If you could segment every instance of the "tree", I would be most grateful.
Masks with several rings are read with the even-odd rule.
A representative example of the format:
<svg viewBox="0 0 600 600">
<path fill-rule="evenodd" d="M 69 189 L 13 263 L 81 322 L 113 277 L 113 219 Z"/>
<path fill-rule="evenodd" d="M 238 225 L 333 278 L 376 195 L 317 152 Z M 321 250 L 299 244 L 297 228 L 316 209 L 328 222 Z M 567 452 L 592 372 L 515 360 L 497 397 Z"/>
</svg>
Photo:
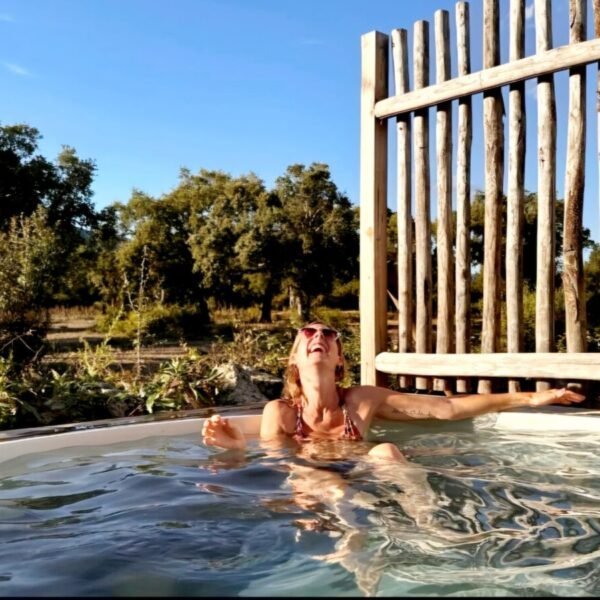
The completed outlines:
<svg viewBox="0 0 600 600">
<path fill-rule="evenodd" d="M 588 323 L 590 327 L 600 327 L 600 244 L 595 243 L 584 268 L 585 274 L 585 280 L 586 302 L 587 307 Z"/>
<path fill-rule="evenodd" d="M 96 167 L 95 162 L 90 159 L 80 159 L 73 148 L 68 146 L 63 146 L 54 166 L 54 178 L 53 185 L 48 191 L 47 196 L 44 200 L 48 215 L 48 220 L 61 240 L 64 248 L 67 252 L 81 243 L 84 238 L 83 232 L 88 231 L 96 225 L 97 215 L 92 202 L 93 193 L 91 188 Z"/>
<path fill-rule="evenodd" d="M 7 231 L 0 232 L 0 355 L 11 353 L 18 359 L 25 357 L 31 358 L 40 348 L 47 324 L 47 315 L 44 309 L 48 303 L 56 270 L 58 249 L 56 236 L 48 226 L 45 209 L 39 207 L 31 216 L 14 216 L 10 219 Z"/>
<path fill-rule="evenodd" d="M 117 248 L 124 241 L 124 237 L 119 230 L 119 202 L 106 207 L 97 214 L 96 221 L 86 245 L 86 257 L 87 267 L 82 279 L 81 271 L 76 271 L 79 275 L 80 289 L 87 285 L 91 290 L 89 300 L 100 300 L 104 309 L 108 306 L 116 306 L 120 300 L 120 292 L 122 285 L 122 280 L 117 259 Z"/>
<path fill-rule="evenodd" d="M 274 294 L 280 289 L 287 262 L 282 235 L 282 210 L 281 203 L 276 194 L 264 192 L 258 195 L 255 214 L 249 216 L 244 231 L 240 236 L 236 245 L 244 280 L 247 282 L 249 289 L 259 297 L 261 309 L 260 322 L 271 322 L 271 313 Z"/>
<path fill-rule="evenodd" d="M 29 216 L 44 202 L 55 182 L 55 169 L 53 165 L 40 155 L 36 154 L 38 142 L 41 137 L 38 130 L 25 124 L 18 124 L 10 126 L 0 126 L 0 229 L 5 231 L 9 228 L 11 218 L 20 215 Z"/>
<path fill-rule="evenodd" d="M 53 229 L 57 243 L 57 262 L 62 268 L 55 270 L 54 288 L 55 294 L 49 297 L 50 302 L 52 298 L 67 301 L 84 297 L 89 298 L 89 289 L 83 290 L 80 285 L 82 281 L 80 274 L 87 263 L 84 258 L 88 253 L 86 246 L 90 231 L 95 225 L 97 216 L 91 201 L 93 177 L 96 169 L 94 161 L 80 159 L 73 148 L 65 145 L 53 164 L 37 152 L 41 136 L 38 130 L 26 124 L 17 124 L 9 126 L 0 126 L 0 231 L 8 231 L 12 217 L 29 217 L 40 207 L 45 207 L 47 224 Z"/>
<path fill-rule="evenodd" d="M 117 262 L 121 270 L 129 280 L 136 280 L 144 252 L 146 253 L 148 293 L 160 302 L 185 304 L 192 303 L 203 305 L 204 300 L 200 277 L 193 272 L 194 263 L 188 242 L 189 234 L 189 207 L 181 197 L 169 195 L 156 199 L 136 189 L 127 205 L 115 205 L 122 227 L 121 235 L 125 239 L 119 246 L 117 252 Z"/>
<path fill-rule="evenodd" d="M 248 286 L 244 268 L 241 262 L 238 242 L 253 226 L 260 199 L 265 193 L 264 183 L 253 173 L 235 178 L 221 171 L 210 171 L 203 169 L 196 175 L 192 175 L 188 172 L 183 172 L 181 185 L 174 193 L 187 198 L 190 204 L 190 230 L 189 243 L 194 261 L 194 271 L 200 275 L 203 287 L 217 306 L 241 306 L 250 304 L 256 297 Z"/>
<path fill-rule="evenodd" d="M 95 212 L 91 202 L 93 177 L 96 169 L 95 161 L 80 159 L 73 148 L 65 145 L 54 164 L 36 152 L 41 135 L 37 129 L 25 124 L 17 124 L 9 126 L 0 126 L 0 229 L 6 230 L 11 217 L 20 215 L 29 216 L 40 206 L 47 208 L 47 222 L 59 232 L 59 237 L 68 237 L 78 230 L 88 227 L 94 223 Z"/>
<path fill-rule="evenodd" d="M 524 201 L 523 238 L 523 278 L 530 286 L 534 287 L 536 278 L 537 245 L 537 193 L 526 193 Z M 475 194 L 471 206 L 471 259 L 473 265 L 483 265 L 483 241 L 485 206 L 485 195 L 480 191 Z M 564 201 L 557 198 L 555 219 L 556 227 L 556 255 L 557 275 L 560 271 L 561 263 L 561 254 L 559 250 L 562 246 L 563 232 Z M 584 228 L 582 232 L 583 247 L 588 248 L 592 245 L 590 229 Z M 502 231 L 506 232 L 506 198 L 502 205 Z M 504 252 L 506 240 L 504 235 L 502 242 L 502 247 Z M 560 278 L 557 276 L 556 285 L 561 286 Z M 502 269 L 504 269 L 504 257 L 501 258 Z M 454 212 L 454 221 L 456 216 Z"/>
<path fill-rule="evenodd" d="M 322 163 L 312 163 L 308 168 L 299 163 L 289 166 L 284 175 L 276 179 L 275 192 L 281 201 L 282 211 L 282 221 L 281 234 L 287 260 L 285 274 L 291 292 L 297 300 L 299 315 L 308 320 L 313 300 L 317 295 L 330 293 L 336 277 L 352 278 L 358 270 L 358 237 L 353 209 L 347 197 L 339 192 L 331 178 L 329 167 Z"/>
</svg>

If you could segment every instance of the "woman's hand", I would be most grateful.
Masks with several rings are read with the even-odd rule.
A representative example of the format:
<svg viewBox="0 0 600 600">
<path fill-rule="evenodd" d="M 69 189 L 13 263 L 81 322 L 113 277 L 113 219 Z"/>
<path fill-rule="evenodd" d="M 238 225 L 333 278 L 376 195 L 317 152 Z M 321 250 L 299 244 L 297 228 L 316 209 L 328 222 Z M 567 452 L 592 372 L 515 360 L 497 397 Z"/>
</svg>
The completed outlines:
<svg viewBox="0 0 600 600">
<path fill-rule="evenodd" d="M 536 407 L 554 404 L 558 404 L 569 405 L 569 404 L 582 402 L 586 397 L 566 388 L 562 388 L 560 389 L 551 389 L 539 392 L 532 393 L 531 398 L 529 402 L 529 406 Z"/>
<path fill-rule="evenodd" d="M 219 415 L 214 415 L 205 420 L 202 431 L 203 441 L 207 446 L 215 446 L 227 449 L 245 449 L 246 445 L 245 437 L 242 431 L 237 426 L 230 424 L 228 418 L 223 418 Z"/>
</svg>

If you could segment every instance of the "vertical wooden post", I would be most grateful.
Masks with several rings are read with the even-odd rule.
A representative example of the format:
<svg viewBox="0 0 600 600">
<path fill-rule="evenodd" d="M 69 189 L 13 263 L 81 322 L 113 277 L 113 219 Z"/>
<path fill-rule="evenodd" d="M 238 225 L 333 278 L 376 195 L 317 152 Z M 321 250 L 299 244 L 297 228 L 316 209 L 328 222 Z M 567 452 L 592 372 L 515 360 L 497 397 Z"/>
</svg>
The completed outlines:
<svg viewBox="0 0 600 600">
<path fill-rule="evenodd" d="M 452 210 L 452 108 L 451 101 L 438 105 L 436 117 L 437 198 L 437 260 L 438 264 L 437 281 L 437 319 L 436 352 L 446 354 L 454 351 L 452 322 L 454 294 L 453 241 Z M 450 61 L 450 38 L 449 13 L 445 10 L 438 10 L 435 14 L 436 68 L 436 82 L 440 83 L 449 80 L 451 76 Z M 451 390 L 450 381 L 437 378 L 434 382 L 434 389 L 443 390 Z"/>
<path fill-rule="evenodd" d="M 427 108 L 415 111 L 413 122 L 414 165 L 415 181 L 415 217 L 416 263 L 415 283 L 416 291 L 416 353 L 430 353 L 432 348 L 431 337 L 432 276 L 431 272 L 430 207 L 429 127 L 429 112 Z M 414 26 L 414 47 L 413 51 L 414 69 L 414 88 L 419 89 L 429 85 L 429 26 L 427 21 L 417 21 Z M 430 378 L 417 377 L 415 385 L 419 389 L 430 389 Z"/>
<path fill-rule="evenodd" d="M 483 309 L 481 351 L 485 353 L 492 353 L 497 351 L 500 332 L 500 309 L 501 209 L 504 166 L 503 103 L 500 89 L 484 93 L 485 175 L 485 214 L 484 237 L 483 294 Z M 499 26 L 499 11 L 498 0 L 484 0 L 484 32 L 483 65 L 484 69 L 498 65 L 500 61 Z M 478 388 L 479 393 L 490 392 L 492 388 L 490 380 L 480 380 Z"/>
<path fill-rule="evenodd" d="M 507 352 L 518 352 L 522 351 L 523 309 L 523 286 L 522 273 L 524 182 L 526 141 L 525 86 L 523 81 L 510 85 L 509 94 L 509 156 L 507 212 L 506 271 L 507 342 Z M 524 57 L 524 22 L 525 4 L 524 0 L 511 0 L 510 9 L 510 37 L 509 60 L 514 61 Z M 520 387 L 518 380 L 509 380 L 509 391 L 514 392 L 519 391 Z"/>
<path fill-rule="evenodd" d="M 537 88 L 538 108 L 538 216 L 537 239 L 536 300 L 536 352 L 550 352 L 554 350 L 554 320 L 555 232 L 556 162 L 556 113 L 553 74 L 538 78 Z M 538 54 L 552 48 L 551 0 L 535 0 L 536 44 Z M 538 381 L 536 385 L 538 391 L 548 389 L 551 385 L 545 381 Z"/>
<path fill-rule="evenodd" d="M 472 135 L 472 103 L 471 96 L 459 99 L 458 112 L 457 177 L 456 189 L 457 193 L 456 269 L 456 306 L 455 313 L 456 353 L 469 353 L 471 349 L 470 340 L 471 329 L 470 324 L 471 316 L 470 312 L 471 298 L 470 220 L 470 170 Z M 468 75 L 470 71 L 469 5 L 465 2 L 457 2 L 456 7 L 457 50 L 458 76 Z M 460 393 L 469 392 L 468 379 L 456 379 L 456 391 Z"/>
<path fill-rule="evenodd" d="M 583 220 L 583 201 L 585 170 L 585 152 L 586 134 L 585 130 L 586 112 L 585 106 L 586 66 L 571 68 L 569 79 L 569 111 L 565 192 L 563 243 L 563 271 L 562 275 L 565 305 L 566 339 L 568 352 L 586 352 L 586 309 L 584 283 L 582 236 Z M 570 0 L 570 43 L 574 44 L 586 40 L 586 0 Z"/>
<path fill-rule="evenodd" d="M 360 153 L 360 326 L 361 348 L 361 384 L 366 385 L 382 385 L 386 378 L 376 371 L 374 363 L 376 354 L 386 349 L 387 343 L 386 221 L 387 201 L 387 120 L 380 121 L 374 117 L 374 103 L 388 96 L 388 35 L 374 31 L 361 36 L 361 130 Z"/>
<path fill-rule="evenodd" d="M 397 117 L 397 215 L 398 237 L 398 300 L 399 304 L 398 327 L 399 341 L 398 352 L 403 353 L 410 352 L 412 348 L 412 331 L 413 327 L 412 308 L 412 224 L 411 191 L 412 180 L 411 175 L 411 114 L 406 114 Z M 392 46 L 395 82 L 395 95 L 403 94 L 409 91 L 409 77 L 407 39 L 407 31 L 403 29 L 394 29 L 392 33 Z M 400 386 L 404 388 L 412 385 L 412 378 L 403 375 L 400 379 Z"/>
<path fill-rule="evenodd" d="M 599 206 L 600 209 L 600 62 L 598 63 L 597 84 L 597 102 L 596 106 L 597 128 L 597 150 L 598 178 Z M 594 30 L 595 37 L 600 37 L 600 0 L 593 0 Z"/>
</svg>

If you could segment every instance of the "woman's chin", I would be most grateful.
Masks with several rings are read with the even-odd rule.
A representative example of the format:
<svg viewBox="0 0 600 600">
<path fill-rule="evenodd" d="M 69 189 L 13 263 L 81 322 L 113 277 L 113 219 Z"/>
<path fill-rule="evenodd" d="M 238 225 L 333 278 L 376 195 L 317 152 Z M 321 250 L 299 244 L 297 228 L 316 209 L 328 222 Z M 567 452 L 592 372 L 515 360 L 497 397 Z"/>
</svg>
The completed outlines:
<svg viewBox="0 0 600 600">
<path fill-rule="evenodd" d="M 326 367 L 328 366 L 333 369 L 335 369 L 335 365 L 330 365 L 330 361 L 329 357 L 325 354 L 315 353 L 308 356 L 305 364 L 308 366 L 322 366 Z"/>
</svg>

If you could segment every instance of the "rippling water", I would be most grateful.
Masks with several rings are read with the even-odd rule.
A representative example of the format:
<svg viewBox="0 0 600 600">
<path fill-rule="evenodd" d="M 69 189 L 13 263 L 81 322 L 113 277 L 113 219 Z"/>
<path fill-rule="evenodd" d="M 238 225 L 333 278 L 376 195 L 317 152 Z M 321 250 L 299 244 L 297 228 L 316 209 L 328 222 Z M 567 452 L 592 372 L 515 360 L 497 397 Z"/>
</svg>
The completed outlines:
<svg viewBox="0 0 600 600">
<path fill-rule="evenodd" d="M 326 442 L 306 444 L 298 454 L 291 448 L 268 448 L 253 440 L 245 457 L 204 447 L 197 436 L 149 438 L 137 443 L 66 449 L 50 454 L 29 455 L 0 465 L 0 595 L 280 595 L 308 595 L 583 596 L 600 594 L 600 438 L 583 434 L 508 434 L 488 429 L 476 432 L 422 433 L 397 437 L 397 443 L 409 457 L 409 467 L 367 460 L 368 443 Z"/>
</svg>

